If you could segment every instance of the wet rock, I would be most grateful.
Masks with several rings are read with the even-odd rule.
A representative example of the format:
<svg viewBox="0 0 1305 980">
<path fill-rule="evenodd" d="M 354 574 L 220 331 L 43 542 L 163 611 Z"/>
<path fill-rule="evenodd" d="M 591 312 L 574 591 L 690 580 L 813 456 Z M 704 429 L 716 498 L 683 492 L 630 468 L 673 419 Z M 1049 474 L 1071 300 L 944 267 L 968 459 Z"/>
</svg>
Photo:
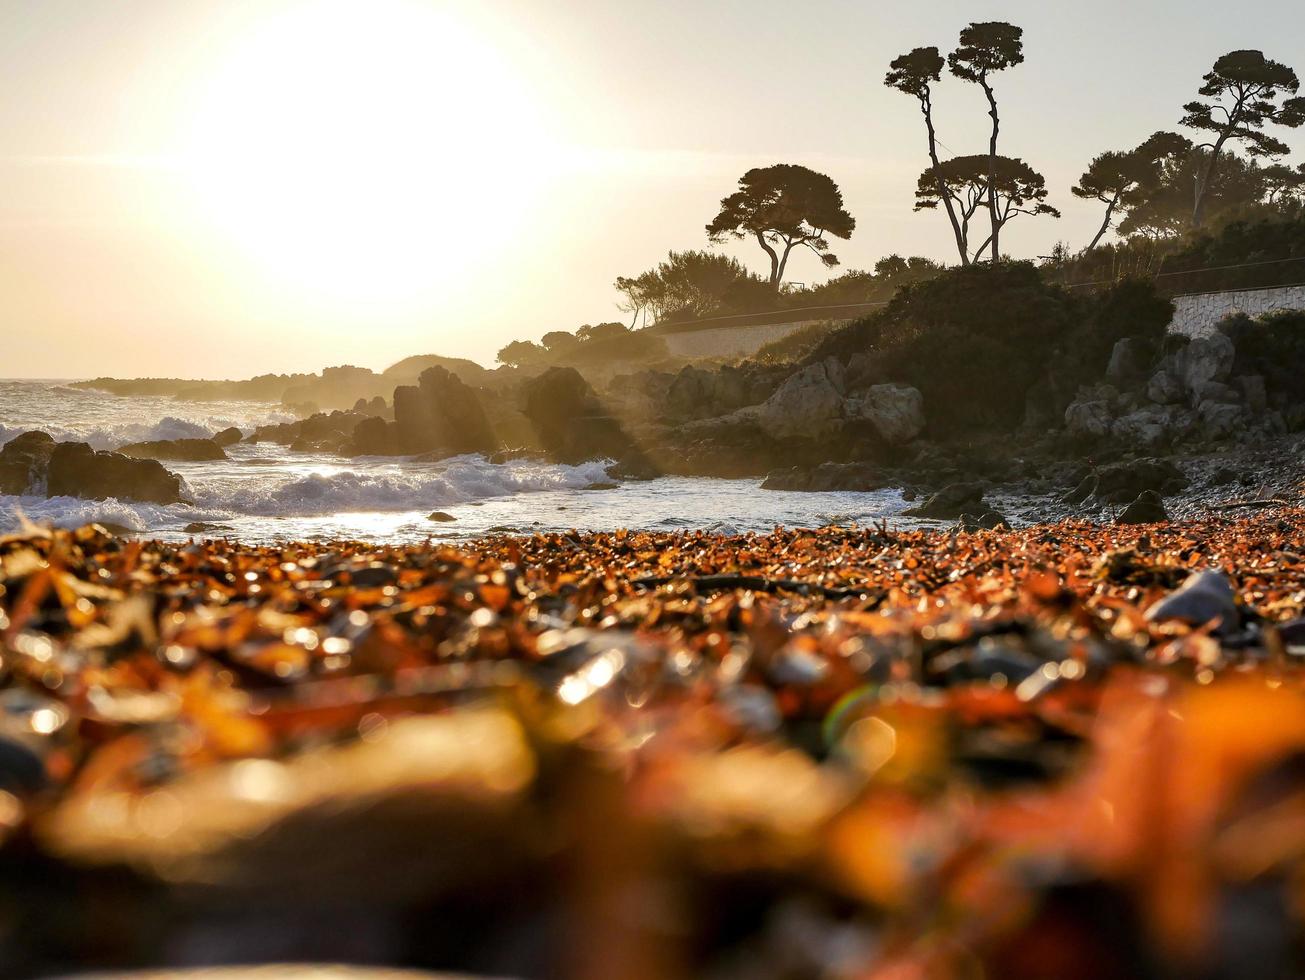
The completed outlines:
<svg viewBox="0 0 1305 980">
<path fill-rule="evenodd" d="M 1150 607 L 1145 614 L 1148 620 L 1159 622 L 1178 620 L 1193 626 L 1201 626 L 1217 620 L 1216 632 L 1225 633 L 1236 629 L 1241 618 L 1231 584 L 1223 573 L 1215 570 L 1203 570 L 1188 577 L 1179 588 Z"/>
<path fill-rule="evenodd" d="M 400 451 L 399 423 L 375 416 L 363 419 L 354 429 L 351 439 L 345 451 L 350 456 L 370 455 L 397 455 Z"/>
<path fill-rule="evenodd" d="M 43 431 L 33 430 L 18 435 L 0 448 L 0 493 L 11 495 L 42 492 L 50 457 L 56 446 L 55 439 Z"/>
<path fill-rule="evenodd" d="M 983 498 L 984 484 L 975 482 L 950 484 L 928 498 L 923 504 L 903 512 L 904 516 L 945 519 L 958 519 L 965 514 L 981 514 L 992 510 Z"/>
<path fill-rule="evenodd" d="M 437 510 L 428 515 L 427 520 L 434 522 L 452 522 L 457 520 L 456 517 L 446 512 Z"/>
<path fill-rule="evenodd" d="M 956 526 L 958 530 L 970 532 L 978 530 L 992 530 L 1002 527 L 1009 527 L 1009 523 L 1006 517 L 994 509 L 987 509 L 974 514 L 965 513 L 961 515 Z"/>
<path fill-rule="evenodd" d="M 183 528 L 183 532 L 189 534 L 205 534 L 214 531 L 228 531 L 233 530 L 231 526 L 226 524 L 198 521 L 189 523 Z"/>
<path fill-rule="evenodd" d="M 596 481 L 587 485 L 582 489 L 593 491 L 601 491 L 618 489 L 620 485 L 616 482 L 604 481 Z"/>
<path fill-rule="evenodd" d="M 833 357 L 809 365 L 790 376 L 756 411 L 756 422 L 763 432 L 775 439 L 818 439 L 828 435 L 840 425 L 844 415 L 844 375 L 842 365 Z"/>
<path fill-rule="evenodd" d="M 590 459 L 627 457 L 631 450 L 630 441 L 617 420 L 607 412 L 588 383 L 573 367 L 553 367 L 524 385 L 525 413 L 534 428 L 539 441 L 553 458 L 563 463 L 578 463 Z"/>
<path fill-rule="evenodd" d="M 226 460 L 228 457 L 225 451 L 214 439 L 184 438 L 172 440 L 159 440 L 134 443 L 120 447 L 117 452 L 134 458 L 179 461 L 201 461 Z"/>
<path fill-rule="evenodd" d="M 846 403 L 847 417 L 868 420 L 888 445 L 902 445 L 916 438 L 925 426 L 923 395 L 915 387 L 899 384 L 880 384 L 869 387 L 863 394 L 848 397 Z"/>
<path fill-rule="evenodd" d="M 416 386 L 398 386 L 394 392 L 394 411 L 399 452 L 407 454 L 425 453 L 437 450 L 446 455 L 469 453 L 492 453 L 500 447 L 476 391 L 446 369 L 437 365 L 423 371 Z M 368 432 L 377 433 L 378 429 L 372 428 Z"/>
<path fill-rule="evenodd" d="M 864 463 L 824 463 L 814 467 L 797 466 L 773 470 L 769 472 L 762 484 L 762 489 L 797 491 L 869 491 L 879 489 L 886 485 L 882 475 L 876 468 Z"/>
<path fill-rule="evenodd" d="M 70 496 L 92 499 L 116 498 L 165 504 L 183 501 L 183 483 L 179 477 L 165 469 L 158 461 L 150 459 L 135 459 L 115 452 L 96 452 L 87 443 L 58 443 L 50 455 L 46 491 L 48 496 Z"/>
<path fill-rule="evenodd" d="M 1185 489 L 1189 482 L 1182 470 L 1169 460 L 1152 457 L 1106 465 L 1098 470 L 1096 496 L 1103 501 L 1110 503 L 1122 503 L 1134 500 L 1137 496 L 1145 491 L 1154 491 L 1163 495 L 1169 495 Z"/>
<path fill-rule="evenodd" d="M 1089 473 L 1068 493 L 1061 498 L 1063 503 L 1072 504 L 1080 504 L 1096 493 L 1098 485 L 1098 476 L 1094 473 Z"/>
<path fill-rule="evenodd" d="M 212 441 L 219 446 L 225 448 L 240 442 L 243 438 L 242 430 L 233 426 L 222 430 L 212 437 Z"/>
<path fill-rule="evenodd" d="M 1163 504 L 1163 500 L 1159 494 L 1153 491 L 1144 491 L 1116 517 L 1116 524 L 1136 524 L 1163 523 L 1169 521 L 1169 516 Z"/>
</svg>

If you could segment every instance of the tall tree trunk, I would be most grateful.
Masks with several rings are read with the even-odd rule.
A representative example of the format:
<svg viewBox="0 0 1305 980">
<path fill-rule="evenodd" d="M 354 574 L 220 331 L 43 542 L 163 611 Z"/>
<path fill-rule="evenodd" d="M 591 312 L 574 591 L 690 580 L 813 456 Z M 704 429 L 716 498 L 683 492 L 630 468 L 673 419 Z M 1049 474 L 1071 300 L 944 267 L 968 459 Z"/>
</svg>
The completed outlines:
<svg viewBox="0 0 1305 980">
<path fill-rule="evenodd" d="M 1090 251 L 1095 248 L 1100 240 L 1107 231 L 1109 229 L 1113 213 L 1120 199 L 1120 193 L 1117 191 L 1107 206 L 1103 222 L 1098 231 L 1090 243 L 1084 251 Z"/>
<path fill-rule="evenodd" d="M 1203 224 L 1209 187 L 1215 175 L 1218 157 L 1222 147 L 1227 138 L 1226 131 L 1217 139 L 1210 152 L 1210 156 L 1202 172 L 1197 184 L 1192 218 L 1192 228 L 1200 228 Z"/>
<path fill-rule="evenodd" d="M 992 120 L 992 126 L 990 138 L 988 200 L 991 223 L 991 247 L 992 263 L 1000 261 L 999 231 L 1001 223 L 998 216 L 996 186 L 996 164 L 999 127 L 999 119 L 995 94 L 987 81 L 986 73 L 980 75 L 980 83 L 990 106 L 989 113 Z"/>
<path fill-rule="evenodd" d="M 771 269 L 769 281 L 772 286 L 778 288 L 780 272 L 779 259 L 777 253 L 766 241 L 763 233 L 757 231 L 756 236 L 759 243 L 769 256 L 771 265 Z"/>
<path fill-rule="evenodd" d="M 775 286 L 778 289 L 782 283 L 790 253 L 795 246 L 796 242 L 787 242 L 778 266 L 777 276 L 775 280 Z"/>
<path fill-rule="evenodd" d="M 936 144 L 936 133 L 932 120 L 930 96 L 927 89 L 925 93 L 920 99 L 928 136 L 928 149 L 938 194 L 945 206 L 954 235 L 961 265 L 966 267 L 970 264 L 966 234 L 956 214 L 954 204 L 946 188 L 941 169 Z"/>
</svg>

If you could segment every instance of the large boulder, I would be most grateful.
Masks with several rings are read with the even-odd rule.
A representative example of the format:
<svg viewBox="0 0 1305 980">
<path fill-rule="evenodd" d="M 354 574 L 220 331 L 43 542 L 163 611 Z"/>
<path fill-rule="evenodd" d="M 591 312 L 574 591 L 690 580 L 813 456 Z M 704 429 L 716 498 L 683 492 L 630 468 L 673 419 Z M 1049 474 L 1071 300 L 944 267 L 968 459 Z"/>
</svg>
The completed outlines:
<svg viewBox="0 0 1305 980">
<path fill-rule="evenodd" d="M 58 443 L 49 457 L 46 485 L 47 496 L 70 496 L 91 499 L 112 498 L 165 504 L 183 501 L 183 483 L 179 477 L 165 469 L 158 461 L 150 459 L 136 459 L 114 452 L 96 452 L 87 443 Z"/>
<path fill-rule="evenodd" d="M 1135 384 L 1145 377 L 1149 353 L 1145 344 L 1140 338 L 1125 337 L 1117 341 L 1112 349 L 1105 376 L 1114 384 L 1128 386 Z"/>
<path fill-rule="evenodd" d="M 607 412 L 584 377 L 572 367 L 553 367 L 524 385 L 524 413 L 534 428 L 538 441 L 553 458 L 561 462 L 574 463 L 600 458 L 623 458 L 630 451 L 630 441 L 617 420 Z"/>
<path fill-rule="evenodd" d="M 756 419 L 761 430 L 774 439 L 817 439 L 828 435 L 840 426 L 844 416 L 844 373 L 841 365 L 834 357 L 808 365 L 787 378 L 771 396 L 759 406 Z"/>
<path fill-rule="evenodd" d="M 1182 432 L 1182 428 L 1178 423 L 1179 413 L 1167 406 L 1150 405 L 1116 419 L 1111 423 L 1110 430 L 1112 437 L 1126 444 L 1143 447 L 1151 447 L 1171 439 Z"/>
<path fill-rule="evenodd" d="M 149 441 L 133 443 L 121 447 L 116 451 L 131 458 L 182 461 L 200 461 L 223 460 L 228 458 L 226 452 L 214 439 L 182 438 L 183 439 Z"/>
<path fill-rule="evenodd" d="M 1113 420 L 1113 413 L 1110 401 L 1103 398 L 1087 398 L 1074 401 L 1068 406 L 1064 414 L 1065 425 L 1070 434 L 1081 438 L 1094 439 L 1102 438 L 1110 433 Z"/>
<path fill-rule="evenodd" d="M 1148 398 L 1155 403 L 1163 405 L 1177 404 L 1183 402 L 1186 394 L 1181 375 L 1177 373 L 1177 369 L 1171 366 L 1163 366 L 1148 379 L 1145 391 Z"/>
<path fill-rule="evenodd" d="M 976 482 L 953 483 L 936 492 L 920 505 L 903 511 L 903 516 L 945 519 L 957 519 L 965 515 L 985 514 L 992 510 L 984 498 L 984 484 Z"/>
<path fill-rule="evenodd" d="M 1096 496 L 1104 502 L 1121 503 L 1132 501 L 1147 490 L 1164 495 L 1176 493 L 1186 488 L 1189 482 L 1182 470 L 1169 460 L 1157 458 L 1144 458 L 1102 466 L 1097 472 Z"/>
<path fill-rule="evenodd" d="M 0 494 L 15 495 L 41 491 L 49 461 L 56 445 L 54 438 L 42 431 L 36 430 L 22 433 L 9 441 L 0 450 Z"/>
<path fill-rule="evenodd" d="M 1218 332 L 1194 339 L 1184 348 L 1179 359 L 1183 383 L 1189 393 L 1195 392 L 1201 384 L 1210 381 L 1222 381 L 1228 378 L 1232 370 L 1235 358 L 1235 349 L 1230 337 Z"/>
<path fill-rule="evenodd" d="M 875 384 L 859 395 L 849 396 L 846 402 L 846 409 L 848 417 L 864 419 L 869 422 L 889 445 L 902 445 L 911 441 L 923 430 L 925 423 L 922 394 L 915 388 L 905 384 Z"/>
<path fill-rule="evenodd" d="M 394 455 L 400 453 L 398 424 L 378 416 L 374 416 L 363 420 L 354 429 L 350 443 L 346 448 L 346 454 L 354 456 L 365 455 Z"/>
<path fill-rule="evenodd" d="M 412 454 L 438 451 L 451 455 L 466 453 L 491 453 L 500 447 L 476 391 L 443 367 L 433 366 L 421 373 L 417 386 L 398 386 L 394 392 L 394 411 L 399 448 L 402 452 Z"/>
<path fill-rule="evenodd" d="M 217 433 L 212 437 L 212 441 L 221 447 L 225 448 L 240 442 L 243 438 L 243 432 L 238 428 L 233 426 L 222 430 Z"/>
<path fill-rule="evenodd" d="M 886 485 L 883 475 L 867 463 L 842 463 L 826 462 L 814 467 L 794 466 L 770 471 L 762 484 L 762 489 L 800 491 L 870 491 L 879 489 Z"/>
</svg>

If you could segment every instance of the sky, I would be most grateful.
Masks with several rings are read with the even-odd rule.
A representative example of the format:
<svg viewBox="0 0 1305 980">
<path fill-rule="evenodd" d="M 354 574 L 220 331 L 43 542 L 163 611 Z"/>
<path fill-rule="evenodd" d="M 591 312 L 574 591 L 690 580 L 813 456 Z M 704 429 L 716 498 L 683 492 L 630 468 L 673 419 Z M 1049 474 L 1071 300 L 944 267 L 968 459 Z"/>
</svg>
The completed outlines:
<svg viewBox="0 0 1305 980">
<path fill-rule="evenodd" d="M 942 1 L 901 5 L 862 0 L 658 0 L 0 0 L 0 377 L 176 376 L 233 378 L 350 363 L 379 369 L 416 352 L 470 357 L 488 365 L 506 342 L 620 317 L 612 280 L 650 268 L 670 249 L 707 248 L 704 227 L 744 170 L 780 162 L 805 164 L 835 178 L 858 225 L 851 240 L 834 242 L 845 272 L 895 252 L 950 260 L 951 238 L 943 213 L 912 211 L 914 181 L 927 161 L 917 104 L 881 84 L 890 59 L 916 46 L 951 48 L 968 21 L 1006 19 L 1025 28 L 1025 63 L 998 77 L 1003 153 L 1023 158 L 1045 175 L 1062 220 L 1020 218 L 1003 231 L 1003 250 L 1018 257 L 1045 255 L 1059 240 L 1081 248 L 1101 219 L 1099 207 L 1068 192 L 1092 156 L 1175 126 L 1215 58 L 1230 49 L 1257 48 L 1305 73 L 1305 3 L 1268 0 L 1249 6 L 1192 0 L 1079 3 Z M 986 149 L 987 118 L 979 89 L 947 77 L 936 89 L 936 121 L 943 146 L 957 155 Z M 814 284 L 829 274 L 807 253 L 790 262 L 789 279 Z M 766 257 L 754 243 L 726 249 L 759 272 Z M 1297 163 L 1305 159 L 1305 130 L 1279 131 Z"/>
</svg>

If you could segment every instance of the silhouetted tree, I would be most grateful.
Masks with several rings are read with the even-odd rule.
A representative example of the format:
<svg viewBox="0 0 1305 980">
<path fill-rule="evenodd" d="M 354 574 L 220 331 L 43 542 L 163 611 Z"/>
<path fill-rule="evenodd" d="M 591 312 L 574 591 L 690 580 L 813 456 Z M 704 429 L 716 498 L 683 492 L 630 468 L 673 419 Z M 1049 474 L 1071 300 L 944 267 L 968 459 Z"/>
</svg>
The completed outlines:
<svg viewBox="0 0 1305 980">
<path fill-rule="evenodd" d="M 1287 152 L 1288 146 L 1261 131 L 1268 122 L 1293 128 L 1305 122 L 1305 98 L 1286 98 L 1280 105 L 1277 100 L 1283 93 L 1294 95 L 1300 86 L 1294 71 L 1286 65 L 1267 59 L 1259 50 L 1239 50 L 1221 56 L 1205 76 L 1199 94 L 1214 101 L 1186 103 L 1182 125 L 1214 134 L 1212 141 L 1197 145 L 1210 150 L 1204 168 L 1198 177 L 1192 214 L 1192 226 L 1200 227 L 1205 217 L 1207 200 L 1224 146 L 1229 141 L 1241 141 L 1251 157 L 1277 156 Z"/>
<path fill-rule="evenodd" d="M 547 353 L 544 347 L 534 342 L 517 340 L 511 342 L 498 351 L 496 361 L 509 366 L 518 367 L 530 363 L 535 363 L 544 359 Z"/>
<path fill-rule="evenodd" d="M 1276 206 L 1291 201 L 1300 202 L 1305 196 L 1305 163 L 1294 169 L 1284 164 L 1272 164 L 1261 169 L 1261 174 L 1264 184 L 1265 199 L 1268 204 Z"/>
<path fill-rule="evenodd" d="M 660 281 L 652 270 L 635 277 L 618 276 L 614 284 L 615 288 L 624 298 L 616 304 L 618 309 L 632 314 L 631 329 L 635 326 L 640 315 L 651 308 L 659 308 L 662 294 Z"/>
<path fill-rule="evenodd" d="M 838 258 L 830 252 L 826 234 L 847 240 L 855 229 L 855 219 L 844 209 L 841 191 L 830 177 L 799 165 L 779 164 L 750 170 L 739 181 L 740 189 L 722 200 L 720 211 L 706 229 L 710 241 L 718 243 L 728 238 L 755 237 L 770 259 L 770 285 L 777 288 L 783 280 L 788 259 L 793 249 L 802 245 L 814 252 L 826 267 L 837 266 Z"/>
<path fill-rule="evenodd" d="M 1134 192 L 1120 204 L 1124 216 L 1116 230 L 1123 237 L 1139 234 L 1153 240 L 1172 239 L 1190 228 L 1193 188 L 1206 170 L 1210 149 L 1193 148 L 1187 152 L 1161 158 L 1159 183 Z M 1205 205 L 1207 220 L 1248 212 L 1264 197 L 1263 170 L 1254 162 L 1229 153 L 1225 154 L 1207 189 Z"/>
<path fill-rule="evenodd" d="M 970 261 L 959 218 L 951 197 L 944 192 L 937 148 L 937 138 L 933 120 L 932 83 L 939 81 L 944 61 L 937 47 L 920 47 L 896 58 L 890 64 L 890 70 L 885 77 L 885 85 L 915 97 L 919 102 L 926 129 L 928 153 L 938 188 L 938 195 L 945 207 L 953 232 L 961 264 L 968 265 Z"/>
<path fill-rule="evenodd" d="M 962 221 L 962 231 L 968 249 L 969 243 L 968 221 L 980 207 L 987 207 L 996 220 L 996 233 L 1018 214 L 1060 216 L 1060 211 L 1044 202 L 1048 194 L 1044 177 L 1020 159 L 998 156 L 994 162 L 989 155 L 972 155 L 954 158 L 943 163 L 940 168 L 946 193 L 951 196 Z M 917 184 L 915 209 L 935 208 L 939 201 L 936 179 L 932 167 L 920 175 Z M 992 242 L 991 234 L 971 254 L 976 260 Z"/>
<path fill-rule="evenodd" d="M 1023 62 L 1022 29 L 1006 22 L 983 22 L 971 24 L 961 31 L 959 47 L 948 56 L 948 68 L 957 77 L 980 85 L 988 102 L 991 121 L 989 148 L 989 176 L 995 182 L 997 178 L 998 158 L 997 148 L 1000 123 L 996 99 L 989 76 Z M 999 237 L 1001 225 L 996 195 L 988 195 L 987 200 L 990 213 L 992 258 L 995 263 L 1000 259 Z"/>
<path fill-rule="evenodd" d="M 542 336 L 540 342 L 548 351 L 553 352 L 564 350 L 575 345 L 579 341 L 572 332 L 558 330 L 546 333 Z"/>
<path fill-rule="evenodd" d="M 1077 197 L 1097 200 L 1106 205 L 1103 222 L 1086 249 L 1094 248 L 1109 229 L 1115 213 L 1122 203 L 1133 200 L 1159 186 L 1162 176 L 1162 162 L 1168 157 L 1190 151 L 1191 143 L 1180 135 L 1167 132 L 1158 132 L 1131 151 L 1110 151 L 1096 157 L 1071 191 Z"/>
<path fill-rule="evenodd" d="M 585 342 L 608 340 L 629 334 L 632 330 L 623 323 L 617 322 L 606 322 L 594 325 L 585 324 L 578 328 L 575 333 L 578 340 Z"/>
</svg>

